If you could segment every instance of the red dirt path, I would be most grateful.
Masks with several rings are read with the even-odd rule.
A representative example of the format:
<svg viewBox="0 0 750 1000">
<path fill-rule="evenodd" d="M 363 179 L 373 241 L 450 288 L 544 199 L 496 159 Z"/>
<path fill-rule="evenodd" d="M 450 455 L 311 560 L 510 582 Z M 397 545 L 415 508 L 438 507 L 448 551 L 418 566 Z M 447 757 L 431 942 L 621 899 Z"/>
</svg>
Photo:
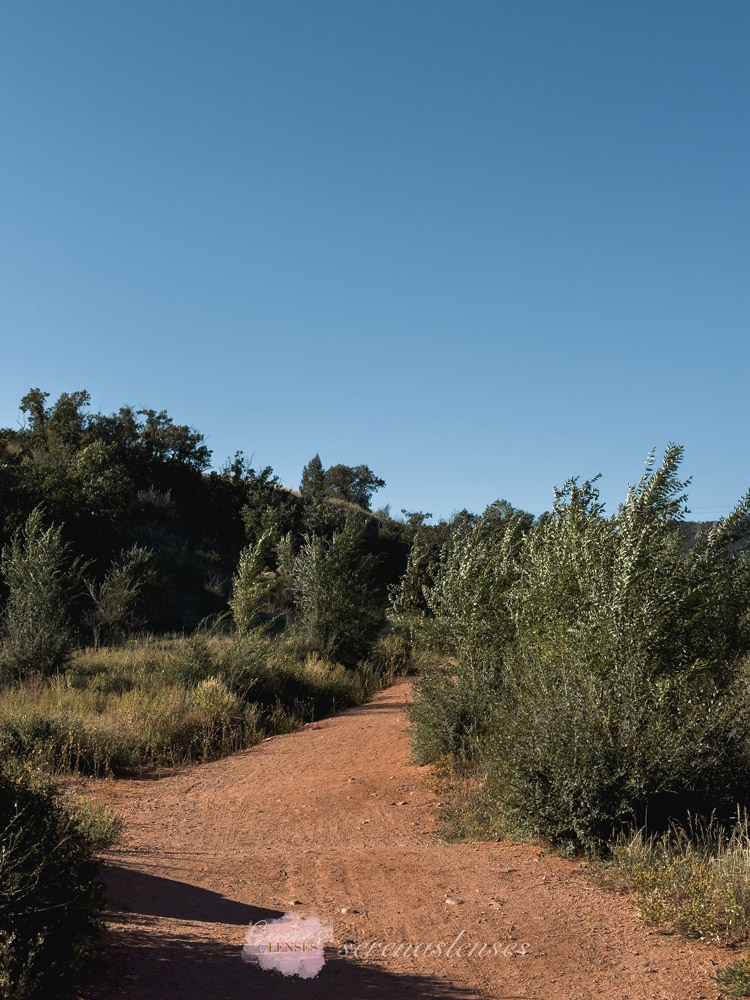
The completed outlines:
<svg viewBox="0 0 750 1000">
<path fill-rule="evenodd" d="M 404 681 L 378 695 L 374 701 L 214 763 L 190 767 L 163 779 L 87 782 L 86 792 L 118 809 L 127 821 L 123 845 L 105 854 L 109 903 L 105 941 L 109 964 L 80 995 L 81 1000 L 238 1000 L 246 998 L 361 1000 L 368 998 L 527 998 L 531 1000 L 668 1000 L 696 1000 L 721 996 L 709 976 L 730 957 L 720 949 L 651 932 L 643 926 L 632 903 L 591 883 L 582 862 L 544 855 L 535 845 L 503 843 L 444 844 L 437 838 L 436 800 L 427 769 L 412 764 L 404 709 L 411 687 Z M 239 958 L 249 922 L 292 910 L 314 914 L 334 926 L 334 940 L 321 973 L 314 979 L 287 978 L 249 966 Z M 337 955 L 344 942 L 453 942 L 463 930 L 458 946 L 496 942 L 528 944 L 529 954 L 506 958 L 471 955 L 415 958 L 371 956 L 366 961 Z"/>
</svg>

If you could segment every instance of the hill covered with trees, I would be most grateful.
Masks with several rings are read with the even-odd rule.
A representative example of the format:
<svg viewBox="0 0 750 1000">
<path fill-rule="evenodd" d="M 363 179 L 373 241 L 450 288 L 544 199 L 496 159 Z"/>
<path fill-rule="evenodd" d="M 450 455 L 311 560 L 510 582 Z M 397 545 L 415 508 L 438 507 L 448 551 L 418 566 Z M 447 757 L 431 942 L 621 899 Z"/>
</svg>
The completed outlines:
<svg viewBox="0 0 750 1000">
<path fill-rule="evenodd" d="M 90 412 L 88 391 L 64 392 L 54 403 L 40 389 L 32 389 L 21 401 L 23 427 L 0 429 L 0 546 L 8 546 L 36 510 L 36 528 L 57 526 L 66 564 L 79 578 L 70 595 L 70 624 L 82 642 L 88 635 L 105 639 L 139 630 L 161 633 L 194 629 L 200 621 L 226 613 L 242 549 L 260 544 L 259 568 L 274 574 L 279 570 L 281 546 L 287 562 L 312 538 L 326 545 L 348 525 L 349 550 L 346 557 L 353 565 L 367 557 L 369 600 L 383 612 L 388 586 L 397 583 L 405 567 L 415 526 L 413 520 L 395 520 L 384 510 L 375 515 L 369 510 L 373 495 L 385 483 L 365 465 L 353 467 L 340 464 L 325 469 L 317 454 L 304 469 L 299 491 L 284 488 L 270 466 L 256 471 L 239 452 L 219 471 L 210 468 L 211 455 L 202 435 L 191 427 L 177 424 L 163 411 L 125 407 L 112 415 Z M 287 616 L 295 612 L 290 589 L 279 586 L 269 608 Z M 121 599 L 118 616 L 117 590 L 132 594 Z M 7 597 L 7 578 L 0 598 Z"/>
</svg>

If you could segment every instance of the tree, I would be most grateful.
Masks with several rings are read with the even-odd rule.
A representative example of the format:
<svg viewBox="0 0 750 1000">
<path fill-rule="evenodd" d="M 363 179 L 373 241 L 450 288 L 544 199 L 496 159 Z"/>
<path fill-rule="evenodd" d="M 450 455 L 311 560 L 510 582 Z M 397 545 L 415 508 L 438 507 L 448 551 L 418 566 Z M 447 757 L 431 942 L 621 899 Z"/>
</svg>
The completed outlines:
<svg viewBox="0 0 750 1000">
<path fill-rule="evenodd" d="M 352 665 L 367 655 L 383 621 L 383 601 L 374 584 L 376 557 L 363 554 L 364 529 L 350 519 L 343 531 L 335 532 L 331 540 L 308 535 L 295 561 L 295 577 L 294 588 L 297 599 L 298 627 L 313 648 L 332 661 Z"/>
<path fill-rule="evenodd" d="M 45 403 L 50 394 L 38 388 L 33 388 L 21 399 L 20 410 L 28 416 L 30 434 L 39 437 L 43 437 L 46 425 L 50 412 Z"/>
<path fill-rule="evenodd" d="M 326 492 L 362 507 L 369 509 L 372 497 L 375 492 L 386 485 L 385 481 L 376 476 L 365 464 L 355 467 L 338 464 L 328 469 L 325 473 L 325 484 Z"/>
<path fill-rule="evenodd" d="M 300 511 L 300 501 L 295 495 L 281 486 L 279 479 L 273 472 L 272 467 L 268 466 L 256 473 L 251 467 L 247 469 L 244 477 L 246 502 L 241 511 L 247 539 L 251 544 L 255 543 L 262 535 L 266 535 L 266 554 L 270 554 L 271 549 L 281 535 L 296 529 Z"/>
<path fill-rule="evenodd" d="M 2 548 L 2 572 L 9 594 L 4 614 L 2 659 L 5 667 L 20 674 L 35 670 L 48 674 L 60 668 L 69 658 L 73 639 L 69 610 L 76 586 L 76 578 L 80 570 L 79 562 L 69 563 L 69 547 L 62 539 L 62 526 L 44 528 L 42 511 L 38 506 L 29 516 L 22 530 L 16 531 L 10 544 Z"/>
<path fill-rule="evenodd" d="M 325 490 L 325 472 L 319 455 L 317 453 L 303 469 L 300 487 L 300 491 L 305 498 L 313 498 L 318 496 Z"/>
</svg>

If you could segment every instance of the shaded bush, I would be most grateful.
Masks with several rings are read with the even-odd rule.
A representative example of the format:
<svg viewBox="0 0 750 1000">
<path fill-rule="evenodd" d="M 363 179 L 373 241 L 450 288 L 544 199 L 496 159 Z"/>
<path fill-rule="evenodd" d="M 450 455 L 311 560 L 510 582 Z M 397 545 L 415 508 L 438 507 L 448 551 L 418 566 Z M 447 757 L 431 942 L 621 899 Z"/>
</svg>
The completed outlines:
<svg viewBox="0 0 750 1000">
<path fill-rule="evenodd" d="M 484 740 L 485 764 L 502 796 L 498 805 L 507 825 L 528 835 L 543 837 L 567 849 L 606 850 L 606 844 L 624 828 L 646 824 L 650 830 L 664 830 L 672 817 L 685 818 L 690 812 L 707 815 L 717 809 L 726 817 L 746 795 L 750 773 L 746 740 L 750 718 L 745 690 L 720 693 L 708 677 L 661 679 L 640 664 L 631 662 L 631 671 L 599 675 L 585 662 L 562 654 L 557 658 L 548 653 L 543 662 L 524 660 L 511 664 L 492 735 Z"/>
<path fill-rule="evenodd" d="M 415 756 L 420 763 L 439 763 L 445 760 L 453 766 L 462 769 L 477 759 L 491 738 L 498 711 L 495 673 L 490 668 L 452 672 L 449 668 L 434 666 L 423 671 L 415 683 L 415 699 L 410 715 L 414 724 L 413 743 Z"/>
<path fill-rule="evenodd" d="M 82 967 L 99 927 L 97 917 L 104 896 L 95 851 L 107 843 L 89 817 L 79 821 L 67 813 L 49 787 L 30 777 L 29 772 L 6 765 L 0 772 L 0 995 L 7 1000 L 48 1000 L 63 995 Z"/>
</svg>

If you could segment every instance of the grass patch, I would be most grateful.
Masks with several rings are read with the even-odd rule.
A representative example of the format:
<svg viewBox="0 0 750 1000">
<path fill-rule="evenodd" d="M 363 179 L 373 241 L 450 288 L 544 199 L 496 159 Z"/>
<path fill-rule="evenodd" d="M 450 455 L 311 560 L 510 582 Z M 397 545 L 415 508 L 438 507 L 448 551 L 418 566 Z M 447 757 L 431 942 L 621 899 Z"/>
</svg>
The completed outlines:
<svg viewBox="0 0 750 1000">
<path fill-rule="evenodd" d="M 746 813 L 728 830 L 714 821 L 704 822 L 697 821 L 687 828 L 674 826 L 666 833 L 659 836 L 646 836 L 641 832 L 621 837 L 613 846 L 611 864 L 615 883 L 635 893 L 645 922 L 660 929 L 731 945 L 746 941 L 750 932 L 750 830 Z"/>
<path fill-rule="evenodd" d="M 393 642 L 358 671 L 327 662 L 294 641 L 253 635 L 237 639 L 199 631 L 189 638 L 132 643 L 123 648 L 78 651 L 68 669 L 50 677 L 35 675 L 0 687 L 0 757 L 28 762 L 39 770 L 53 773 L 78 772 L 101 776 L 130 773 L 213 759 L 251 746 L 270 735 L 282 733 L 346 707 L 361 703 L 393 677 L 404 651 Z"/>
</svg>

